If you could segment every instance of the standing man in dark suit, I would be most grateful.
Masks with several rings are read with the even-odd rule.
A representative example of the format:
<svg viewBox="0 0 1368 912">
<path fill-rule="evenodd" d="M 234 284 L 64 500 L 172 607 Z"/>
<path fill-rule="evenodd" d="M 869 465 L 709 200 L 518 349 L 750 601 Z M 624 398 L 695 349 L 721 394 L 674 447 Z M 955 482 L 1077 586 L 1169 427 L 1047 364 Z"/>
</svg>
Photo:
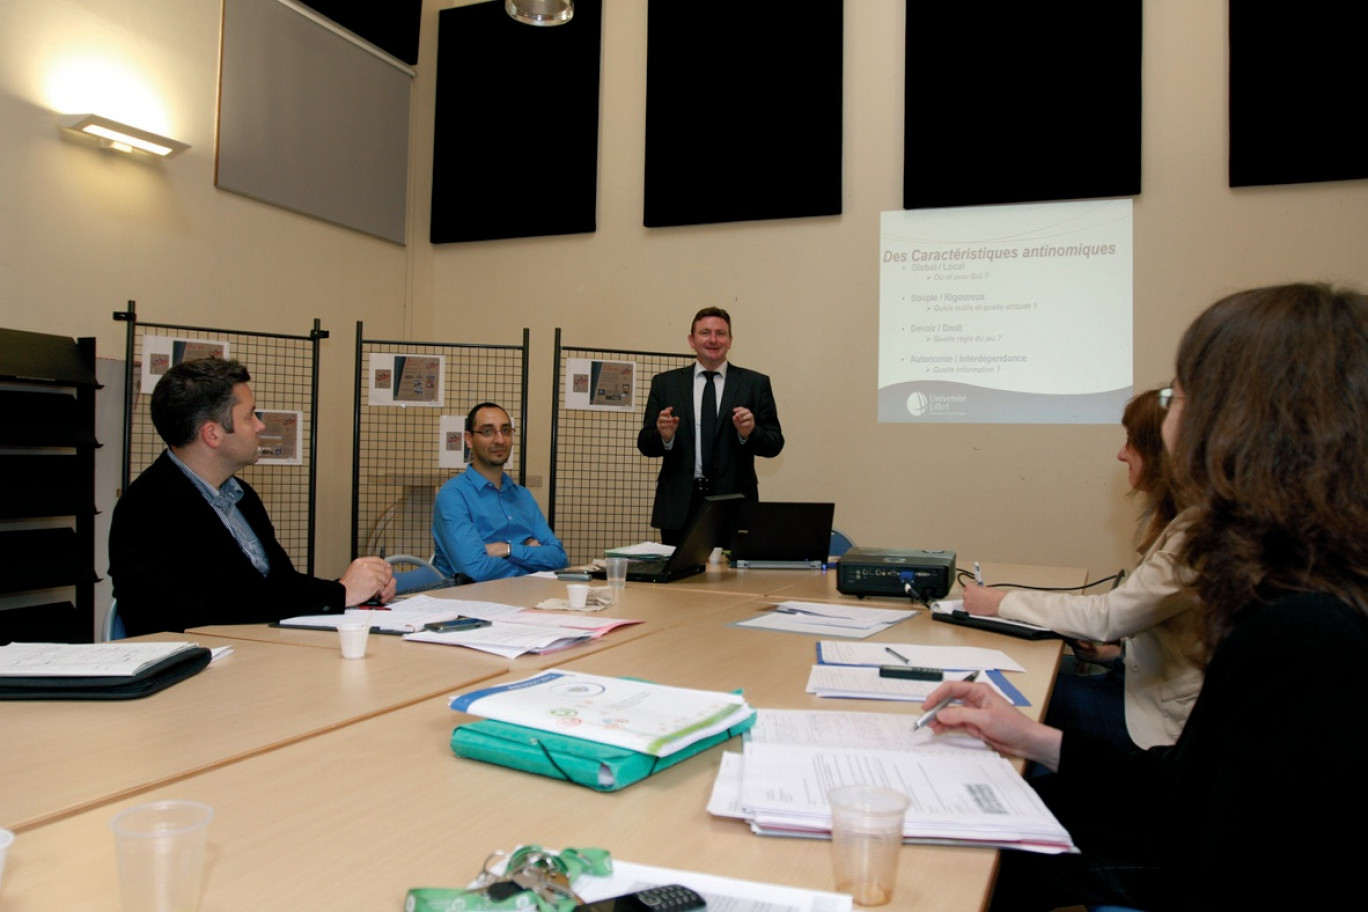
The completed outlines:
<svg viewBox="0 0 1368 912">
<path fill-rule="evenodd" d="M 357 558 L 339 580 L 323 580 L 297 572 L 276 537 L 263 503 L 250 485 L 232 476 L 259 459 L 259 434 L 266 427 L 257 416 L 248 370 L 237 361 L 209 358 L 182 362 L 162 376 L 151 396 L 150 419 L 169 448 L 129 486 L 115 506 L 109 537 L 110 572 L 121 618 L 129 636 L 205 625 L 266 622 L 297 615 L 339 613 L 374 596 L 387 600 L 395 595 L 391 567 L 379 557 Z"/>
<path fill-rule="evenodd" d="M 662 457 L 651 523 L 660 529 L 663 543 L 676 545 L 705 496 L 739 493 L 754 501 L 759 497 L 754 457 L 775 457 L 785 445 L 768 376 L 727 363 L 727 357 L 732 341 L 730 315 L 722 308 L 708 307 L 695 314 L 687 341 L 698 358 L 694 365 L 657 374 L 653 379 L 637 446 L 645 457 Z"/>
</svg>

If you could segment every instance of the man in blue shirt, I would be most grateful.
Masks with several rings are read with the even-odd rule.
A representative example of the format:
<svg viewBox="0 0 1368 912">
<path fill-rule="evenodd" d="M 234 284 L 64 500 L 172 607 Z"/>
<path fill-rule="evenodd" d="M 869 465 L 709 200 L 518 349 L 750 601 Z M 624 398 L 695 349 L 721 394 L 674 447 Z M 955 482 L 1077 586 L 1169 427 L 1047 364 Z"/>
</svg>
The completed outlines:
<svg viewBox="0 0 1368 912">
<path fill-rule="evenodd" d="M 460 574 L 477 581 L 524 575 L 536 571 L 560 569 L 568 564 L 565 550 L 552 532 L 531 494 L 502 471 L 513 450 L 514 428 L 506 411 L 496 404 L 489 402 L 477 404 L 466 416 L 464 440 L 470 454 L 470 466 L 443 486 L 436 499 L 433 532 L 435 543 L 434 564 L 444 576 L 453 577 Z"/>
</svg>

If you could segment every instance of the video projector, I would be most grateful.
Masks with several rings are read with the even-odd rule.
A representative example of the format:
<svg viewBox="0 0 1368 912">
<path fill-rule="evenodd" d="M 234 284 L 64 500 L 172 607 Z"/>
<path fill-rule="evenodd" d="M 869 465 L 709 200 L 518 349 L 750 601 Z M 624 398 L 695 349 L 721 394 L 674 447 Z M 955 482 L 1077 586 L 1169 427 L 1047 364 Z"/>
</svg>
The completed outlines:
<svg viewBox="0 0 1368 912">
<path fill-rule="evenodd" d="M 840 593 L 861 597 L 874 596 L 907 597 L 906 585 L 909 581 L 923 599 L 945 598 L 954 583 L 956 552 L 945 550 L 891 549 L 854 547 L 841 556 L 837 568 L 837 588 Z"/>
</svg>

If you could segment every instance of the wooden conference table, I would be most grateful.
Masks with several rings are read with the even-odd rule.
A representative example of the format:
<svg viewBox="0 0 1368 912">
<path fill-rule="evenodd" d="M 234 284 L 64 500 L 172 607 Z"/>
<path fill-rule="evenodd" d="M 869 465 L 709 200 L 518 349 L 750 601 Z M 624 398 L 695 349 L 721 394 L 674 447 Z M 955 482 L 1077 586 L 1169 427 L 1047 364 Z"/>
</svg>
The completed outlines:
<svg viewBox="0 0 1368 912">
<path fill-rule="evenodd" d="M 561 782 L 457 758 L 449 750 L 450 729 L 465 718 L 446 709 L 445 697 L 477 683 L 516 679 L 551 664 L 592 673 L 639 676 L 673 685 L 719 689 L 741 687 L 756 708 L 849 709 L 909 713 L 907 704 L 821 700 L 803 692 L 815 638 L 731 626 L 762 611 L 767 602 L 737 590 L 754 584 L 731 573 L 717 570 L 724 585 L 713 591 L 631 584 L 612 616 L 647 620 L 587 645 L 549 656 L 504 660 L 462 649 L 374 637 L 366 660 L 341 661 L 331 632 L 226 627 L 193 636 L 206 646 L 233 642 L 234 652 L 194 678 L 145 700 L 114 704 L 0 704 L 0 717 L 10 749 L 0 761 L 0 824 L 19 830 L 0 893 L 6 911 L 107 909 L 116 905 L 117 883 L 108 819 L 128 805 L 163 798 L 202 800 L 214 806 L 202 912 L 291 907 L 399 908 L 408 887 L 464 885 L 489 851 L 532 841 L 549 847 L 602 846 L 626 860 L 823 890 L 833 886 L 827 842 L 755 837 L 738 821 L 712 818 L 705 809 L 721 750 L 713 749 L 615 794 L 602 794 Z M 991 884 L 997 856 L 988 850 L 907 846 L 900 855 L 899 908 L 979 910 Z M 988 646 L 1005 650 L 1029 671 L 1012 677 L 1040 713 L 1061 651 L 1058 641 L 1027 642 L 933 622 L 923 613 L 873 638 L 877 641 Z M 463 587 L 451 596 L 529 605 L 564 590 L 556 581 L 521 579 Z M 810 571 L 804 578 L 769 576 L 776 600 L 797 587 L 807 599 L 838 598 L 832 576 Z M 1084 582 L 1082 569 L 1010 567 L 1015 581 L 1063 587 Z M 994 577 L 1005 578 L 1006 569 L 984 566 Z"/>
</svg>

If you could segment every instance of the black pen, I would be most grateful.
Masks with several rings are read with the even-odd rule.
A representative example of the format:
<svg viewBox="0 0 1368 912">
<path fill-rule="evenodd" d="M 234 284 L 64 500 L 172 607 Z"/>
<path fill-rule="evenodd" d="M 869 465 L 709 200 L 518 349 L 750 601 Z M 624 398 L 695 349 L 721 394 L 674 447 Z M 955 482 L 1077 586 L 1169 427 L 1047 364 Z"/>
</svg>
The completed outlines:
<svg viewBox="0 0 1368 912">
<path fill-rule="evenodd" d="M 909 659 L 894 650 L 890 647 L 885 647 L 885 651 L 907 665 L 911 665 L 912 664 Z"/>
<path fill-rule="evenodd" d="M 914 724 L 913 729 L 915 731 L 930 723 L 935 718 L 938 713 L 952 702 L 954 698 L 948 697 L 940 701 L 918 718 Z M 969 682 L 975 681 L 979 675 L 979 671 L 975 670 L 962 680 Z"/>
</svg>

